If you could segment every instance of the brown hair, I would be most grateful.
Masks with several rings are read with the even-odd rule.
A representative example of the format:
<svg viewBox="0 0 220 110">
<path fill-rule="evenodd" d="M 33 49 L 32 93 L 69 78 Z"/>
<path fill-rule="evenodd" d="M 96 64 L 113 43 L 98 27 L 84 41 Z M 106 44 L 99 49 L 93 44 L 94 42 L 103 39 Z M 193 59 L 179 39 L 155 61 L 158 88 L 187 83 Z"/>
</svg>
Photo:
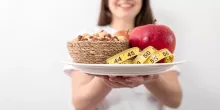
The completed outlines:
<svg viewBox="0 0 220 110">
<path fill-rule="evenodd" d="M 153 16 L 151 7 L 150 2 L 150 0 L 143 0 L 142 3 L 142 7 L 140 11 L 136 17 L 135 18 L 135 27 L 144 25 L 149 24 L 154 24 L 156 21 Z M 111 13 L 108 7 L 108 0 L 102 0 L 101 5 L 100 15 L 99 18 L 98 22 L 98 26 L 103 26 L 108 25 L 110 24 L 112 19 L 111 17 Z"/>
</svg>

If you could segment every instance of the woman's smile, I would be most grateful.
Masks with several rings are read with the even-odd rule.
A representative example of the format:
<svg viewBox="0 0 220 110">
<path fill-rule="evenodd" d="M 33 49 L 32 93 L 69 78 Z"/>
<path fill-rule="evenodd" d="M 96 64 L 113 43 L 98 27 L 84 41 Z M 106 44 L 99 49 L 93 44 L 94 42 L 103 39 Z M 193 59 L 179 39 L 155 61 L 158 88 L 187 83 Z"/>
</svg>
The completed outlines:
<svg viewBox="0 0 220 110">
<path fill-rule="evenodd" d="M 130 8 L 134 6 L 133 4 L 126 3 L 124 4 L 119 4 L 116 6 L 123 8 Z"/>
<path fill-rule="evenodd" d="M 110 11 L 114 18 L 115 17 L 122 19 L 132 19 L 140 12 L 142 5 L 142 0 L 108 0 L 108 7 Z"/>
<path fill-rule="evenodd" d="M 133 8 L 135 4 L 134 3 L 124 2 L 122 3 L 118 3 L 116 6 L 124 10 L 127 10 Z"/>
</svg>

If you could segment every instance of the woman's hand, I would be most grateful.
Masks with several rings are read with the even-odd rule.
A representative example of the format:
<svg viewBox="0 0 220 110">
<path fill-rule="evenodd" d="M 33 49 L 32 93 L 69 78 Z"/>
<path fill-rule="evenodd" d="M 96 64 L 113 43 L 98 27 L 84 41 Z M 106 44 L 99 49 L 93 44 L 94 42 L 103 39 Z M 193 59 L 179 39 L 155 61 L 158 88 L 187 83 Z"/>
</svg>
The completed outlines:
<svg viewBox="0 0 220 110">
<path fill-rule="evenodd" d="M 133 88 L 143 84 L 147 84 L 159 78 L 159 75 L 157 74 L 152 74 L 154 75 L 140 76 L 129 77 L 117 76 L 113 77 L 105 76 L 97 76 L 103 78 L 105 83 L 110 87 L 113 88 Z"/>
<path fill-rule="evenodd" d="M 145 84 L 145 86 L 152 94 L 155 98 L 159 100 L 162 104 L 172 108 L 178 108 L 180 106 L 182 99 L 182 92 L 181 87 L 178 80 L 178 75 L 177 71 L 165 71 L 167 72 L 160 73 L 160 78 L 159 76 L 158 80 L 154 81 L 151 83 L 149 83 Z"/>
</svg>

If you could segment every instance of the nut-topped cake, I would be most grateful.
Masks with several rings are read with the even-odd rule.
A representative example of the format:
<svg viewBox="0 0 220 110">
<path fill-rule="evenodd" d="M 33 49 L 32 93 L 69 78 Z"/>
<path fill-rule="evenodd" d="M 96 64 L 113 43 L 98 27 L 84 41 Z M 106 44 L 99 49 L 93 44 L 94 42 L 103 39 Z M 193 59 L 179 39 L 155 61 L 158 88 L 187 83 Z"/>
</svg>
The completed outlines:
<svg viewBox="0 0 220 110">
<path fill-rule="evenodd" d="M 113 35 L 110 34 L 103 30 L 100 31 L 91 35 L 86 33 L 78 36 L 78 37 L 67 43 L 68 50 L 73 62 L 79 63 L 92 64 L 106 64 L 106 59 L 107 59 L 112 56 L 129 48 L 129 44 L 127 36 L 129 35 L 121 34 L 117 34 L 120 33 L 119 31 Z"/>
</svg>

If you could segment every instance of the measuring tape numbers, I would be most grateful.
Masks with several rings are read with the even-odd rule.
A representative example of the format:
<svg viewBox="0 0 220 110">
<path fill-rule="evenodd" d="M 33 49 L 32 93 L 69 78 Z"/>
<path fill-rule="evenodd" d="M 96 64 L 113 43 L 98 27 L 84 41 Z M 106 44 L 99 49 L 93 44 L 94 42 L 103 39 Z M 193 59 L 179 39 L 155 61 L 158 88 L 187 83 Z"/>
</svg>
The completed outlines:
<svg viewBox="0 0 220 110">
<path fill-rule="evenodd" d="M 163 59 L 164 59 L 164 63 L 168 63 L 173 62 L 174 58 L 174 56 L 169 50 L 165 49 L 160 49 L 162 50 L 157 51 L 149 56 L 149 58 L 143 63 L 146 64 L 154 64 L 158 62 Z"/>
<path fill-rule="evenodd" d="M 115 55 L 111 57 L 106 60 L 107 62 L 107 64 L 119 64 L 125 62 L 126 60 L 130 60 L 129 59 L 134 57 L 140 53 L 142 51 L 137 47 L 132 47 L 134 48 L 130 48 Z"/>
<path fill-rule="evenodd" d="M 107 64 L 154 64 L 164 59 L 164 63 L 168 63 L 173 62 L 174 58 L 174 56 L 168 49 L 164 49 L 158 50 L 152 46 L 149 46 L 142 50 L 137 47 L 130 48 L 115 55 L 111 57 L 106 60 Z M 133 58 L 134 58 L 134 60 L 130 60 Z"/>
</svg>

